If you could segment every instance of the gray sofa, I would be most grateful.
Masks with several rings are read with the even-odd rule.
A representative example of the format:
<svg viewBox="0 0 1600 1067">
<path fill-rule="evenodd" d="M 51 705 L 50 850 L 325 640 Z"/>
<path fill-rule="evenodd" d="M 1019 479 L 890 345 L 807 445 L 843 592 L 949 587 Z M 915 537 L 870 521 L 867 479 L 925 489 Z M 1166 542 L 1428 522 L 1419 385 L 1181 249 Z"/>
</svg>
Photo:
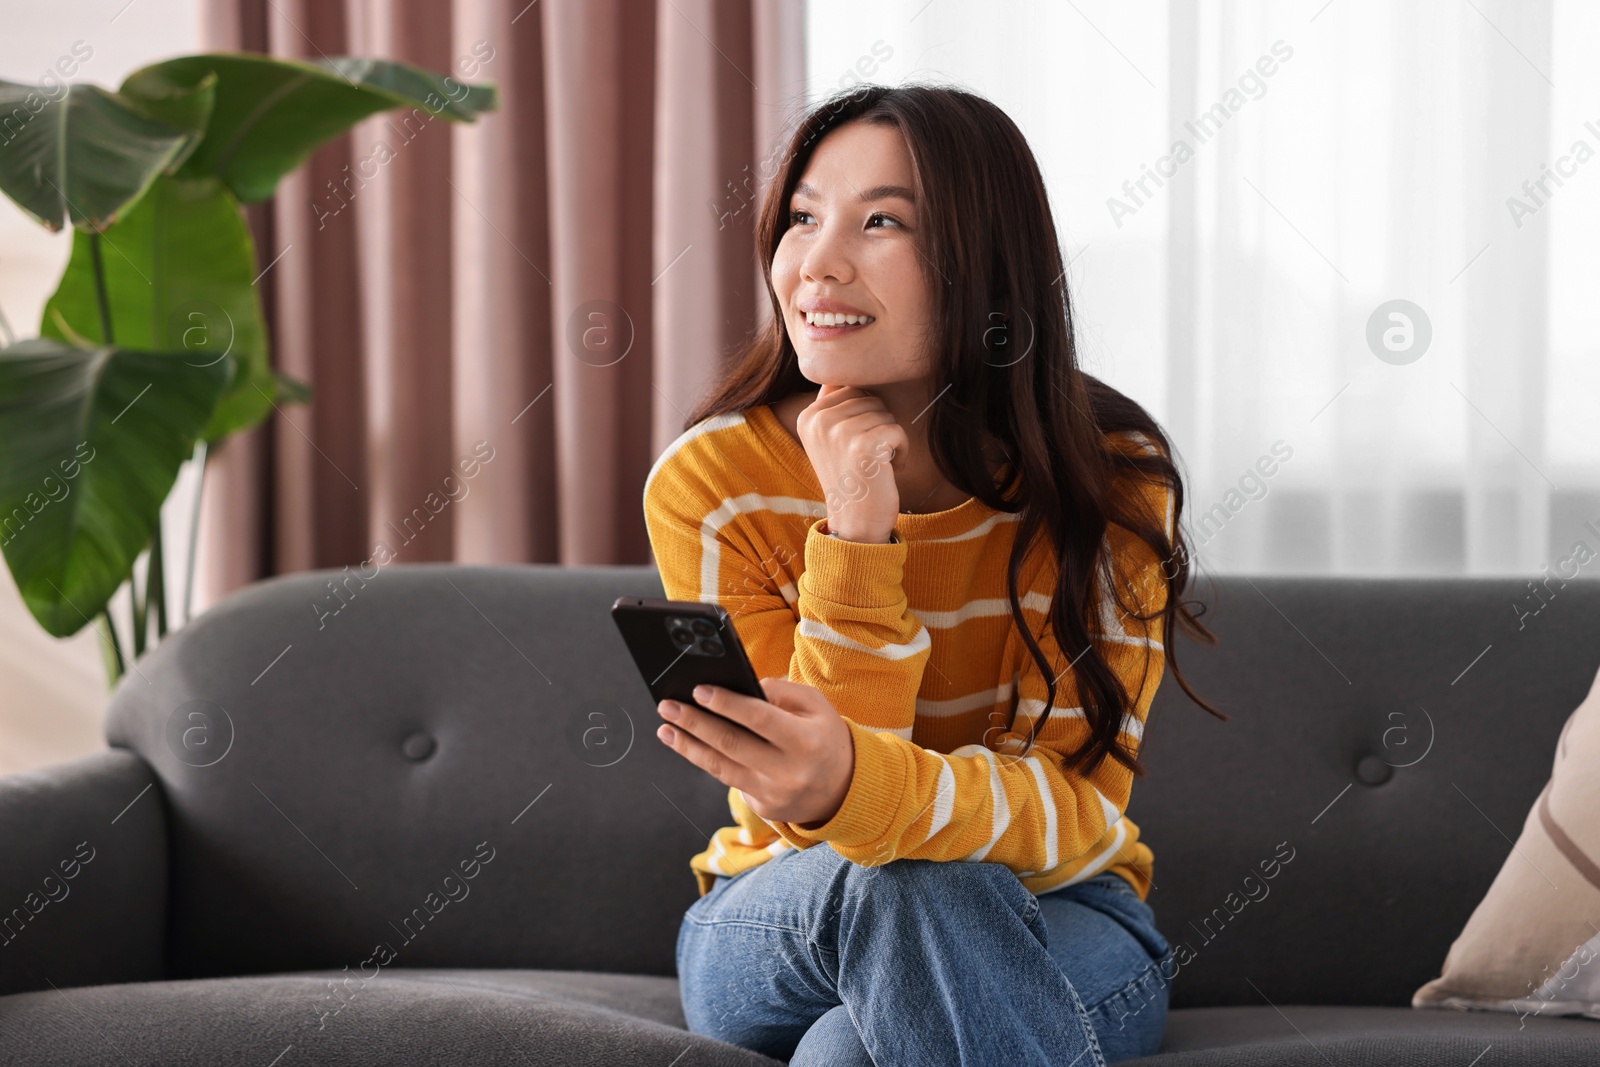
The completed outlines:
<svg viewBox="0 0 1600 1067">
<path fill-rule="evenodd" d="M 752 1065 L 778 1062 L 684 1030 L 673 969 L 679 919 L 696 894 L 687 860 L 726 818 L 725 789 L 658 743 L 654 708 L 607 615 L 618 594 L 662 595 L 655 569 L 391 565 L 364 582 L 347 570 L 297 574 L 255 584 L 210 611 L 151 653 L 118 687 L 108 721 L 109 752 L 0 782 L 0 906 L 7 908 L 0 980 L 0 1064 L 547 1064 Z M 1519 629 L 1523 580 L 1225 578 L 1196 587 L 1220 646 L 1180 641 L 1178 654 L 1197 689 L 1233 717 L 1221 723 L 1191 704 L 1169 675 L 1157 696 L 1131 812 L 1157 856 L 1151 904 L 1168 939 L 1185 943 L 1162 1052 L 1141 1065 L 1574 1064 L 1600 1063 L 1600 1021 L 1409 1008 L 1497 871 L 1549 772 L 1556 736 L 1600 664 L 1600 584 L 1572 583 Z"/>
</svg>

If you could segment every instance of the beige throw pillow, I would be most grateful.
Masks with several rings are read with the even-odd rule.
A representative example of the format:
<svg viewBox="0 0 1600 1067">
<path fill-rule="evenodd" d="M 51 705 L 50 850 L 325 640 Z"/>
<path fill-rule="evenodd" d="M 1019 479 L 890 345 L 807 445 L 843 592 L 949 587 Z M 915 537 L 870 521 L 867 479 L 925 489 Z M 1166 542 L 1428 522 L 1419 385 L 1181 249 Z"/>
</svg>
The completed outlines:
<svg viewBox="0 0 1600 1067">
<path fill-rule="evenodd" d="M 1599 673 L 1587 696 L 1567 719 L 1557 744 L 1552 774 L 1526 818 L 1519 840 L 1446 956 L 1440 976 L 1423 985 L 1413 994 L 1412 1007 L 1490 1010 L 1531 1014 L 1585 1016 L 1600 1019 L 1600 677 Z"/>
</svg>

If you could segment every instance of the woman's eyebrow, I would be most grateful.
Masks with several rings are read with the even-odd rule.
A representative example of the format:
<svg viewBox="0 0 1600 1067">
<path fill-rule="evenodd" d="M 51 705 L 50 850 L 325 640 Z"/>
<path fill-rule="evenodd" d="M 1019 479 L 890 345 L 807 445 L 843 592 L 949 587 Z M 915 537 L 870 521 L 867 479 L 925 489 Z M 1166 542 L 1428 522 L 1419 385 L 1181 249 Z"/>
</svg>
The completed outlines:
<svg viewBox="0 0 1600 1067">
<path fill-rule="evenodd" d="M 859 201 L 865 203 L 881 199 L 898 198 L 915 205 L 915 198 L 912 190 L 899 185 L 879 185 L 860 192 Z M 803 196 L 815 199 L 819 198 L 815 189 L 807 183 L 802 181 L 796 185 L 793 191 L 794 195 Z"/>
</svg>

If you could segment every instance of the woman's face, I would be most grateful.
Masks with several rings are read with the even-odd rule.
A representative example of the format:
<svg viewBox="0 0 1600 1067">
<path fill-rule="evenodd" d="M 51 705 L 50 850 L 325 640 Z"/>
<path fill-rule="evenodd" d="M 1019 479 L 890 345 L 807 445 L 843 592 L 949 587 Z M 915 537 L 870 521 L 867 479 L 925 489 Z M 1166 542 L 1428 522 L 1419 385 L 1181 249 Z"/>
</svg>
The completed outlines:
<svg viewBox="0 0 1600 1067">
<path fill-rule="evenodd" d="M 790 199 L 790 224 L 779 242 L 770 275 L 803 376 L 817 384 L 866 387 L 923 379 L 928 373 L 930 295 L 914 240 L 917 218 L 912 158 L 898 129 L 856 120 L 831 130 L 817 145 Z M 815 320 L 824 312 L 835 316 L 840 325 L 825 325 Z M 845 324 L 844 314 L 866 317 L 855 324 Z"/>
</svg>

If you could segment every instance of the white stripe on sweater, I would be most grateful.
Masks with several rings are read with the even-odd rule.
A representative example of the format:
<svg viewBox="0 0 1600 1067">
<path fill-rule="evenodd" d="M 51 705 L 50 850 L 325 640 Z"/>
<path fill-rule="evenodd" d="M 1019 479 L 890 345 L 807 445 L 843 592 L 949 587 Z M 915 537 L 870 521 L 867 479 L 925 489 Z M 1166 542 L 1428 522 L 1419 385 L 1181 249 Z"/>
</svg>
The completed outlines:
<svg viewBox="0 0 1600 1067">
<path fill-rule="evenodd" d="M 952 629 L 973 618 L 1011 616 L 1009 599 L 1002 598 L 975 598 L 952 610 L 936 610 L 911 607 L 911 611 L 927 628 L 939 630 Z M 1163 647 L 1155 638 L 1130 635 L 1122 623 L 1123 612 L 1102 598 L 1099 608 L 1102 629 L 1091 632 L 1091 636 L 1100 637 L 1112 643 L 1143 645 L 1159 649 Z M 1023 611 L 1044 615 L 1050 611 L 1053 597 L 1034 590 L 1019 595 L 1019 604 Z"/>
<path fill-rule="evenodd" d="M 1127 829 L 1119 819 L 1114 828 L 1115 832 L 1113 839 L 1107 847 L 1091 859 L 1082 870 L 1074 874 L 1066 884 L 1072 884 L 1093 877 L 1104 869 L 1119 853 L 1127 837 Z"/>
<path fill-rule="evenodd" d="M 675 439 L 659 456 L 648 473 L 644 488 L 647 495 L 652 481 L 665 462 L 692 441 L 708 433 L 746 424 L 744 413 L 735 412 L 717 415 L 702 421 L 686 430 Z"/>
<path fill-rule="evenodd" d="M 1053 794 L 1049 787 L 1045 769 L 1038 756 L 1028 756 L 1022 762 L 1027 765 L 1032 774 L 1045 816 L 1044 838 L 1046 850 L 1044 869 L 1048 870 L 1056 866 L 1059 849 L 1057 812 Z"/>
<path fill-rule="evenodd" d="M 918 543 L 950 543 L 964 541 L 985 536 L 999 523 L 1018 522 L 1022 519 L 1020 513 L 997 512 L 968 530 L 950 537 L 921 539 Z"/>
<path fill-rule="evenodd" d="M 712 873 L 725 875 L 729 873 L 720 862 L 720 858 L 726 855 L 726 850 L 721 840 L 720 831 L 713 834 L 711 840 L 711 852 L 705 859 L 705 865 Z"/>
<path fill-rule="evenodd" d="M 912 608 L 913 613 L 927 626 L 933 629 L 951 629 L 972 618 L 1000 616 L 1011 616 L 1009 599 L 1003 598 L 977 598 L 967 601 L 957 609 L 946 611 Z M 1036 591 L 1029 590 L 1019 596 L 1019 602 L 1024 611 L 1044 612 L 1048 610 L 1050 598 Z"/>
<path fill-rule="evenodd" d="M 930 839 L 945 828 L 950 823 L 953 813 L 956 784 L 952 764 L 940 753 L 933 753 L 940 757 L 940 771 L 929 830 L 925 840 Z"/>
<path fill-rule="evenodd" d="M 919 698 L 916 702 L 916 714 L 918 718 L 940 719 L 959 716 L 979 709 L 990 708 L 1002 702 L 1009 702 L 1013 683 L 1008 681 L 1002 685 L 948 700 L 928 700 Z"/>
<path fill-rule="evenodd" d="M 888 643 L 881 647 L 874 647 L 855 640 L 814 619 L 803 617 L 798 624 L 797 632 L 801 636 L 819 640 L 838 646 L 867 653 L 890 660 L 900 660 L 919 654 L 931 647 L 931 639 L 926 628 L 919 626 L 916 634 L 911 641 L 902 643 Z"/>
<path fill-rule="evenodd" d="M 802 498 L 749 493 L 724 499 L 704 517 L 701 523 L 702 556 L 699 600 L 708 603 L 717 603 L 719 598 L 721 542 L 717 539 L 721 528 L 731 523 L 736 516 L 764 510 L 777 514 L 787 514 L 818 518 L 825 514 L 825 506 L 822 502 Z"/>
<path fill-rule="evenodd" d="M 991 750 L 978 744 L 967 744 L 952 750 L 951 755 L 964 756 L 970 755 L 980 758 L 988 765 L 992 807 L 991 834 L 986 843 L 961 859 L 967 862 L 981 862 L 993 848 L 1009 826 L 1011 814 L 996 754 Z"/>
<path fill-rule="evenodd" d="M 1012 730 L 1023 733 L 1028 731 L 1034 718 L 1041 714 L 1045 705 L 1045 701 L 1035 698 L 1021 698 L 1019 702 Z M 1144 723 L 1136 716 L 1130 712 L 1124 712 L 1120 731 L 1130 735 L 1138 742 L 1142 742 Z M 1087 720 L 1083 707 L 1069 707 L 1054 706 L 1048 721 L 1055 721 L 1063 718 Z"/>
<path fill-rule="evenodd" d="M 1119 819 L 1114 828 L 1114 837 L 1107 847 L 1090 859 L 1082 868 L 1060 884 L 1053 886 L 1037 895 L 1054 891 L 1089 879 L 1102 872 L 1120 852 L 1127 837 L 1127 829 Z M 1033 877 L 1048 872 L 1049 868 L 1045 868 L 1038 871 L 1018 872 L 1018 877 Z"/>
</svg>

